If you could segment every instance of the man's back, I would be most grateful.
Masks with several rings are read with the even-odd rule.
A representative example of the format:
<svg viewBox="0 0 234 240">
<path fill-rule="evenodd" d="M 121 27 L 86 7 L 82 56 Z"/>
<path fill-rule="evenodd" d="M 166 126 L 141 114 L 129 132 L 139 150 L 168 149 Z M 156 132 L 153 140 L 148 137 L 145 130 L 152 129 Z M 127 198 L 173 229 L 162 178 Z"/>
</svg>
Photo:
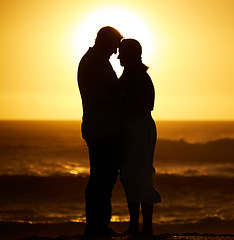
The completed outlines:
<svg viewBox="0 0 234 240">
<path fill-rule="evenodd" d="M 90 138 L 102 137 L 104 135 L 112 134 L 116 134 L 119 123 L 117 123 L 119 116 L 116 112 L 107 110 L 107 105 L 111 104 L 111 95 L 109 91 L 109 87 L 117 83 L 118 79 L 107 57 L 99 50 L 91 47 L 83 57 L 80 62 L 78 70 L 78 83 L 82 100 L 83 108 L 83 115 L 82 134 L 85 139 Z"/>
</svg>

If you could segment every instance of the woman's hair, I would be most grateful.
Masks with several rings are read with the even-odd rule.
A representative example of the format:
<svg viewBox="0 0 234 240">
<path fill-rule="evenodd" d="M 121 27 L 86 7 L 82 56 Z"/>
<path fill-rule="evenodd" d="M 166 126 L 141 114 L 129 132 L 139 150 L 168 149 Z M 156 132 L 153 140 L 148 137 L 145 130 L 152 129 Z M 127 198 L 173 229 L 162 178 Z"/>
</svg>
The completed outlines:
<svg viewBox="0 0 234 240">
<path fill-rule="evenodd" d="M 123 49 L 124 53 L 129 56 L 137 58 L 141 58 L 142 50 L 141 44 L 136 40 L 134 39 L 123 39 L 120 44 L 120 48 Z"/>
<path fill-rule="evenodd" d="M 133 39 L 123 39 L 120 43 L 120 48 L 124 54 L 124 55 L 128 57 L 129 61 L 131 61 L 133 63 L 141 63 L 144 67 L 146 71 L 148 68 L 147 66 L 142 63 L 141 54 L 142 56 L 142 47 L 140 43 L 137 40 Z"/>
</svg>

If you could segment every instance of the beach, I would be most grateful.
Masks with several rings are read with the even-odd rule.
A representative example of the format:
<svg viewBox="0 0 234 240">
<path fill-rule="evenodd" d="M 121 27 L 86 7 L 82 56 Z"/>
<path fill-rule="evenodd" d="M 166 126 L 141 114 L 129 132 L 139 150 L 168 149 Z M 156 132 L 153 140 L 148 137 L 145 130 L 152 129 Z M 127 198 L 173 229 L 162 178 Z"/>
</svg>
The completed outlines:
<svg viewBox="0 0 234 240">
<path fill-rule="evenodd" d="M 42 240 L 51 239 L 65 239 L 70 240 L 75 239 L 79 239 L 83 240 L 88 239 L 117 239 L 121 240 L 134 239 L 205 239 L 234 239 L 234 230 L 227 235 L 227 231 L 234 222 L 231 222 L 223 224 L 213 222 L 208 224 L 178 224 L 168 225 L 170 224 L 161 225 L 153 224 L 154 232 L 154 236 L 150 237 L 145 237 L 139 236 L 134 237 L 120 236 L 108 238 L 109 237 L 87 237 L 83 236 L 84 229 L 85 227 L 85 223 L 71 223 L 49 224 L 4 223 L 0 223 L 0 239 L 3 240 L 27 239 L 34 240 L 38 239 Z M 127 222 L 117 223 L 112 222 L 110 226 L 117 231 L 115 232 L 123 233 L 127 228 L 128 224 Z"/>
<path fill-rule="evenodd" d="M 0 126 L 0 230 L 0 240 L 27 239 L 85 239 L 83 235 L 85 224 L 85 205 L 84 192 L 88 181 L 89 169 L 88 150 L 80 132 L 80 122 L 72 121 L 1 121 Z M 154 232 L 154 239 L 232 239 L 234 232 L 234 207 L 233 203 L 234 195 L 233 191 L 234 181 L 234 122 L 157 122 L 158 134 L 154 162 L 156 173 L 155 186 L 161 193 L 162 203 L 155 204 L 153 220 Z M 112 214 L 111 225 L 118 232 L 123 233 L 127 228 L 129 220 L 129 215 L 124 191 L 119 179 L 114 188 L 112 196 Z M 127 240 L 126 235 L 117 238 Z M 139 221 L 142 223 L 142 216 Z"/>
</svg>

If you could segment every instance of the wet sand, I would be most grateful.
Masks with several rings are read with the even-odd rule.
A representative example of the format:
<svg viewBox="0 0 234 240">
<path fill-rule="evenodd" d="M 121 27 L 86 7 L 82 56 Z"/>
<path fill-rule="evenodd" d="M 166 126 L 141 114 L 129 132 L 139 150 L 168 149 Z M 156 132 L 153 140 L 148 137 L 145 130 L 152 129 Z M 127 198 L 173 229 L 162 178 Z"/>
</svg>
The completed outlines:
<svg viewBox="0 0 234 240">
<path fill-rule="evenodd" d="M 85 225 L 84 223 L 72 223 L 50 224 L 38 224 L 16 223 L 5 223 L 1 222 L 0 225 L 0 240 L 13 240 L 15 239 L 28 240 L 81 240 L 96 239 L 105 240 L 110 239 L 115 240 L 138 240 L 142 239 L 151 240 L 164 240 L 168 239 L 183 240 L 189 239 L 206 240 L 212 240 L 217 239 L 221 240 L 225 239 L 229 240 L 234 240 L 234 228 L 230 233 L 230 224 L 234 227 L 233 222 L 222 224 L 215 223 L 205 224 L 182 224 L 160 225 L 154 224 L 154 236 L 150 237 L 136 236 L 138 237 L 131 237 L 122 235 L 115 237 L 87 237 L 83 236 Z M 122 233 L 127 229 L 128 223 L 124 222 L 125 223 L 111 223 L 111 227 L 113 227 L 117 232 Z"/>
</svg>

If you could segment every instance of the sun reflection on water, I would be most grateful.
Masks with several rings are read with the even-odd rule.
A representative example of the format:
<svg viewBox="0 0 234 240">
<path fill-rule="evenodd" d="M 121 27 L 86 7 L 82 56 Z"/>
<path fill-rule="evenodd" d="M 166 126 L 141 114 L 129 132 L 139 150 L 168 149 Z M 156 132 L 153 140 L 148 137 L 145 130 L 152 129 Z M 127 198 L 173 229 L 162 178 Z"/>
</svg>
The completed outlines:
<svg viewBox="0 0 234 240">
<path fill-rule="evenodd" d="M 84 217 L 80 217 L 72 219 L 71 218 L 70 222 L 79 223 L 85 223 L 86 222 L 86 218 Z"/>
<path fill-rule="evenodd" d="M 116 215 L 112 215 L 111 222 L 126 222 L 130 221 L 130 217 L 128 216 L 122 216 Z"/>
<path fill-rule="evenodd" d="M 89 172 L 89 168 L 85 167 L 71 165 L 69 164 L 65 164 L 64 166 L 63 164 L 64 170 L 65 168 L 67 173 L 68 171 L 68 173 L 73 175 L 84 174 L 88 174 Z"/>
</svg>

